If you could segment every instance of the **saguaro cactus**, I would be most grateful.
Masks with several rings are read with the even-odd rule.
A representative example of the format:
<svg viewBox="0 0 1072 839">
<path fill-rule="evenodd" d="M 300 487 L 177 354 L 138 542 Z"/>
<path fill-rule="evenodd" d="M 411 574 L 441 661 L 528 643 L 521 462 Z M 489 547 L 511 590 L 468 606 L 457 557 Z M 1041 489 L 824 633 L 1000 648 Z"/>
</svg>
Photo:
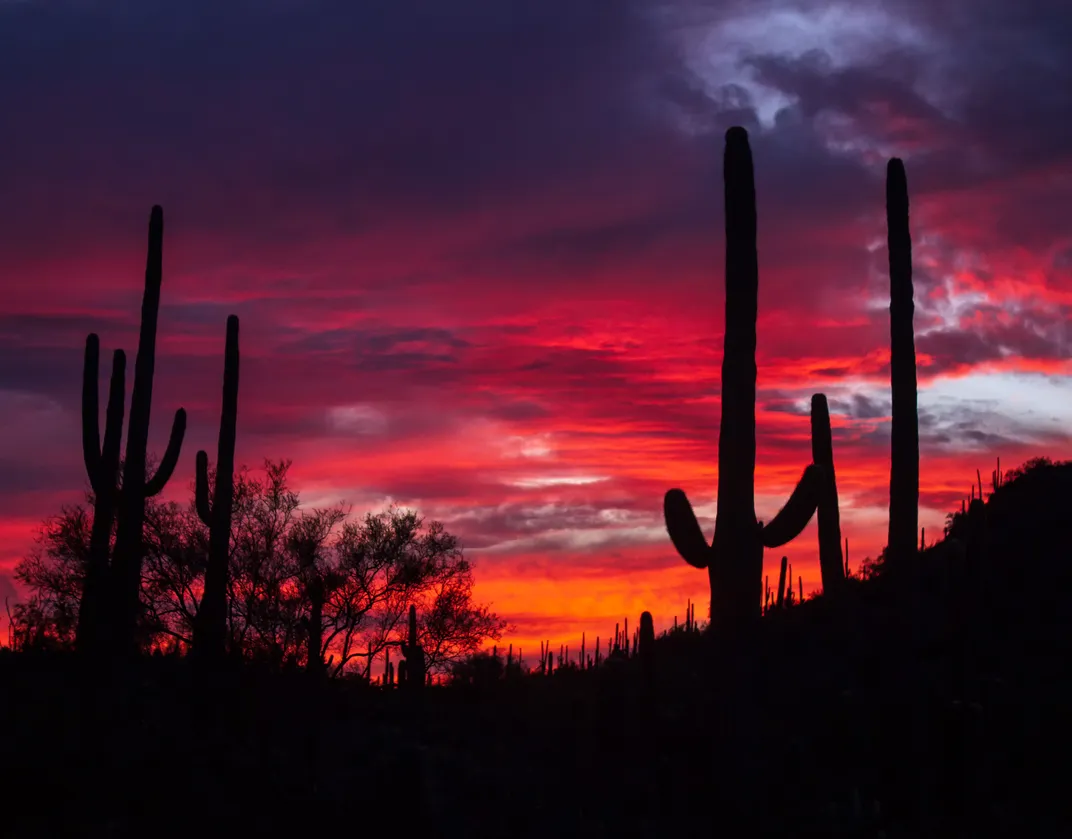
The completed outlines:
<svg viewBox="0 0 1072 839">
<path fill-rule="evenodd" d="M 140 598 L 145 500 L 161 492 L 172 475 L 179 457 L 186 425 L 186 413 L 181 408 L 176 411 L 167 447 L 156 474 L 147 480 L 147 446 L 151 409 L 157 327 L 162 277 L 163 214 L 160 206 L 154 206 L 150 216 L 148 250 L 138 349 L 136 359 L 121 489 L 117 511 L 117 533 L 110 576 L 111 604 L 114 630 L 113 639 L 117 652 L 132 653 L 137 651 L 137 625 L 141 607 Z"/>
<path fill-rule="evenodd" d="M 756 245 L 756 212 L 753 163 L 746 130 L 737 126 L 727 131 L 724 161 L 726 258 L 725 269 L 726 303 L 720 425 L 718 445 L 718 503 L 713 544 L 708 545 L 684 491 L 671 489 L 663 501 L 668 532 L 679 554 L 693 567 L 708 569 L 711 587 L 711 624 L 728 625 L 750 620 L 761 615 L 763 548 L 783 545 L 800 534 L 815 511 L 818 486 L 817 466 L 808 467 L 783 510 L 765 527 L 756 518 L 754 498 L 756 449 L 756 326 L 758 310 L 758 261 Z"/>
<path fill-rule="evenodd" d="M 637 654 L 640 660 L 646 686 L 650 688 L 654 683 L 655 651 L 655 634 L 653 618 L 650 612 L 645 611 L 641 613 L 637 642 Z"/>
<path fill-rule="evenodd" d="M 400 647 L 405 658 L 406 686 L 417 690 L 424 686 L 426 670 L 425 653 L 419 643 L 416 606 L 411 605 L 409 610 L 408 631 L 408 641 Z"/>
<path fill-rule="evenodd" d="M 94 496 L 94 514 L 88 560 L 79 611 L 75 645 L 82 652 L 98 649 L 103 640 L 108 584 L 110 542 L 114 523 L 119 490 L 119 470 L 125 391 L 125 353 L 121 350 L 114 351 L 107 407 L 104 439 L 102 447 L 99 425 L 99 338 L 95 333 L 87 336 L 84 359 L 82 402 L 82 440 L 84 461 Z"/>
<path fill-rule="evenodd" d="M 919 448 L 916 369 L 913 322 L 914 313 L 908 190 L 903 162 L 895 158 L 888 163 L 886 191 L 890 280 L 891 387 L 892 397 L 890 500 L 888 552 L 894 562 L 902 562 L 915 553 L 918 528 L 919 468 Z"/>
<path fill-rule="evenodd" d="M 222 411 L 219 432 L 215 487 L 211 500 L 209 496 L 208 459 L 206 451 L 198 451 L 196 458 L 196 506 L 199 517 L 209 529 L 209 556 L 205 576 L 204 591 L 195 626 L 194 647 L 198 654 L 217 659 L 224 655 L 226 644 L 227 595 L 229 562 L 229 547 L 234 489 L 234 468 L 239 380 L 239 319 L 232 315 L 227 318 Z"/>
<path fill-rule="evenodd" d="M 841 550 L 840 517 L 833 454 L 831 425 L 827 400 L 824 394 L 813 394 L 811 402 L 812 462 L 822 468 L 817 501 L 818 533 L 823 591 L 828 596 L 836 596 L 843 587 L 845 572 Z"/>
</svg>

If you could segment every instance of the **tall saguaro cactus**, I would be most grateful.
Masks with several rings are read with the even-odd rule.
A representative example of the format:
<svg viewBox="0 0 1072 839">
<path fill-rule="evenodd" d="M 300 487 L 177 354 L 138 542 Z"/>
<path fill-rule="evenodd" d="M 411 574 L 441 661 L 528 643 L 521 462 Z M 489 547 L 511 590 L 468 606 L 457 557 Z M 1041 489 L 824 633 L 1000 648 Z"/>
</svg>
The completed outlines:
<svg viewBox="0 0 1072 839">
<path fill-rule="evenodd" d="M 104 641 L 108 585 L 110 543 L 118 501 L 120 453 L 124 412 L 126 357 L 121 348 L 114 351 L 107 407 L 104 439 L 102 445 L 99 424 L 99 338 L 95 333 L 87 337 L 84 358 L 82 404 L 82 440 L 84 461 L 94 496 L 94 514 L 88 560 L 79 611 L 75 645 L 81 652 L 98 650 Z"/>
<path fill-rule="evenodd" d="M 708 545 L 684 491 L 672 488 L 664 498 L 664 511 L 669 535 L 678 552 L 691 566 L 708 569 L 711 586 L 711 625 L 734 625 L 760 616 L 762 609 L 762 575 L 763 547 L 778 547 L 799 535 L 815 511 L 820 467 L 808 466 L 784 509 L 765 527 L 756 518 L 754 498 L 756 450 L 756 327 L 758 311 L 758 272 L 756 206 L 752 156 L 746 130 L 737 126 L 727 131 L 724 161 L 726 254 L 725 273 L 726 303 L 720 425 L 718 445 L 718 503 L 713 543 Z"/>
<path fill-rule="evenodd" d="M 139 340 L 130 408 L 121 490 L 118 497 L 116 538 L 109 579 L 112 638 L 116 651 L 124 654 L 136 652 L 143 553 L 143 533 L 146 499 L 160 493 L 174 472 L 180 453 L 186 425 L 186 413 L 181 408 L 176 411 L 165 453 L 155 474 L 147 479 L 147 450 L 155 360 L 155 349 L 162 277 L 163 214 L 160 206 L 153 206 L 150 217 L 147 260 Z"/>
<path fill-rule="evenodd" d="M 828 404 L 825 394 L 814 394 L 811 401 L 812 453 L 813 463 L 822 468 L 817 503 L 821 575 L 824 594 L 835 597 L 843 586 L 845 573 L 841 550 L 840 515 L 833 455 L 832 435 Z"/>
<path fill-rule="evenodd" d="M 887 166 L 886 200 L 890 278 L 890 314 L 892 417 L 888 553 L 895 563 L 915 554 L 918 529 L 919 472 L 919 448 L 916 369 L 913 322 L 914 312 L 908 189 L 903 161 L 893 158 Z"/>
<path fill-rule="evenodd" d="M 197 616 L 194 638 L 194 648 L 198 655 L 214 659 L 222 658 L 225 653 L 227 633 L 227 598 L 230 539 L 234 492 L 234 472 L 239 380 L 239 319 L 232 315 L 227 318 L 222 408 L 219 432 L 215 487 L 211 500 L 209 496 L 208 457 L 205 451 L 198 451 L 196 458 L 196 509 L 201 520 L 209 529 L 209 554 L 202 599 Z"/>
</svg>

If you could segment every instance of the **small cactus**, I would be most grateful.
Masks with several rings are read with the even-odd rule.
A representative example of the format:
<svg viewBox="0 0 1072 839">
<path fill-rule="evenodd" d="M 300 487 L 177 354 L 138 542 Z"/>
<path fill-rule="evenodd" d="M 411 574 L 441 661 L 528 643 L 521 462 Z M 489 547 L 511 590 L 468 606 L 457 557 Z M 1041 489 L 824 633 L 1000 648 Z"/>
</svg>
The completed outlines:
<svg viewBox="0 0 1072 839">
<path fill-rule="evenodd" d="M 787 556 L 783 556 L 781 560 L 778 586 L 776 608 L 782 609 L 785 604 L 788 559 Z M 791 577 L 789 587 L 791 588 Z M 788 593 L 791 595 L 791 591 Z"/>
<path fill-rule="evenodd" d="M 426 665 L 425 653 L 419 642 L 416 607 L 412 604 L 409 609 L 408 630 L 408 640 L 401 647 L 405 661 L 400 663 L 399 669 L 401 682 L 402 665 L 405 665 L 405 678 L 406 686 L 414 690 L 418 690 L 425 685 Z"/>
<path fill-rule="evenodd" d="M 645 690 L 649 696 L 655 685 L 655 634 L 653 618 L 650 612 L 644 611 L 641 616 L 639 629 L 637 635 L 637 655 L 640 661 Z"/>
</svg>

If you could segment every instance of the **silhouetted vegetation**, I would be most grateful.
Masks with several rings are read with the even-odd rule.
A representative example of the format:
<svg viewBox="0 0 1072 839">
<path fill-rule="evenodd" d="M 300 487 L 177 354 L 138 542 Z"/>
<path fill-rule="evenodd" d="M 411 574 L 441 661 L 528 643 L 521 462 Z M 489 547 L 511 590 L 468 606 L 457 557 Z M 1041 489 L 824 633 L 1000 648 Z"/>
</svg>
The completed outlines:
<svg viewBox="0 0 1072 839">
<path fill-rule="evenodd" d="M 728 629 L 757 618 L 761 610 L 763 549 L 781 547 L 799 535 L 815 513 L 821 487 L 827 480 L 818 464 L 809 465 L 783 510 L 766 526 L 756 519 L 755 502 L 756 422 L 756 325 L 758 314 L 757 224 L 752 156 L 745 129 L 735 128 L 727 132 L 725 156 L 726 263 L 725 274 L 726 302 L 718 457 L 718 502 L 714 538 L 709 546 L 684 491 L 672 489 L 665 496 L 664 511 L 669 534 L 678 553 L 693 567 L 708 570 L 711 586 L 711 620 Z"/>
<path fill-rule="evenodd" d="M 841 531 L 829 410 L 822 393 L 811 399 L 812 461 L 782 511 L 765 526 L 754 511 L 757 288 L 756 215 L 751 154 L 744 130 L 732 129 L 726 148 L 727 307 L 715 538 L 709 545 L 683 492 L 667 492 L 664 508 L 671 541 L 687 563 L 710 571 L 711 623 L 700 626 L 690 600 L 683 621 L 657 636 L 649 611 L 580 646 L 542 641 L 535 664 L 496 645 L 508 625 L 472 598 L 472 568 L 443 525 L 394 508 L 353 521 L 343 505 L 306 511 L 287 479 L 288 462 L 266 462 L 263 478 L 234 467 L 238 392 L 238 322 L 228 320 L 218 467 L 199 452 L 193 499 L 185 506 L 157 498 L 174 468 L 185 422 L 180 411 L 165 458 L 151 480 L 145 445 L 160 284 L 161 214 L 154 208 L 142 325 L 126 457 L 119 456 L 125 357 L 115 352 L 103 445 L 97 424 L 98 340 L 86 340 L 82 436 L 90 485 L 85 504 L 66 508 L 43 525 L 37 545 L 15 573 L 32 596 L 10 608 L 10 645 L 0 652 L 0 711 L 10 723 L 4 743 L 9 836 L 302 835 L 387 830 L 408 835 L 520 836 L 1045 837 L 1069 834 L 1062 807 L 1070 687 L 1072 461 L 1033 460 L 1003 474 L 998 460 L 988 493 L 980 475 L 938 540 L 918 530 L 919 463 L 907 185 L 899 160 L 888 167 L 893 423 L 889 545 L 851 573 L 848 540 Z M 763 549 L 791 542 L 817 513 L 824 592 L 805 599 L 802 579 L 783 555 L 775 591 L 762 576 Z"/>
<path fill-rule="evenodd" d="M 895 559 L 911 557 L 915 549 L 915 538 L 918 531 L 919 451 L 916 368 L 913 320 L 914 311 L 911 244 L 907 179 L 902 161 L 894 159 L 888 163 L 886 195 L 890 281 L 891 387 L 892 405 L 891 440 L 890 503 L 888 550 Z"/>
<path fill-rule="evenodd" d="M 456 539 L 437 522 L 426 525 L 417 512 L 392 508 L 354 521 L 343 506 L 305 510 L 288 481 L 289 462 L 266 462 L 262 477 L 241 468 L 234 476 L 225 606 L 225 649 L 234 657 L 274 671 L 304 667 L 337 676 L 354 671 L 367 676 L 391 643 L 405 650 L 416 642 L 425 654 L 425 672 L 440 672 L 507 628 L 506 622 L 472 599 L 473 572 Z M 195 643 L 211 561 L 211 538 L 201 516 L 201 486 L 216 479 L 215 469 L 198 475 L 198 491 L 186 506 L 149 499 L 146 504 L 144 551 L 138 641 L 141 651 L 182 655 Z M 43 524 L 33 551 L 16 566 L 15 576 L 31 595 L 11 610 L 16 634 L 39 648 L 62 650 L 73 647 L 81 589 L 86 578 L 92 535 L 91 508 L 95 499 L 90 491 L 86 505 L 69 506 Z M 412 605 L 421 607 L 416 637 L 406 619 Z"/>
</svg>

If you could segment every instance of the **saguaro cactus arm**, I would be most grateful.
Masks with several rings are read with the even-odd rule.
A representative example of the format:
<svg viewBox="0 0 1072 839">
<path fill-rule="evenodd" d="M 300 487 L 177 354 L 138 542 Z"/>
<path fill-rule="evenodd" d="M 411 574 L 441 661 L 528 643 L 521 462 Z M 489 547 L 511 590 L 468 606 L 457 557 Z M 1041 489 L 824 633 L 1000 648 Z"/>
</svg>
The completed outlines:
<svg viewBox="0 0 1072 839">
<path fill-rule="evenodd" d="M 706 569 L 710 565 L 712 549 L 708 543 L 684 491 L 677 489 L 670 489 L 664 497 L 664 516 L 669 535 L 676 550 L 687 563 L 696 569 Z"/>
<path fill-rule="evenodd" d="M 99 425 L 99 401 L 98 388 L 99 366 L 99 337 L 91 333 L 86 340 L 84 359 L 82 397 L 82 448 L 86 469 L 94 492 L 99 494 L 98 478 L 101 460 L 101 443 Z"/>
<path fill-rule="evenodd" d="M 117 348 L 113 354 L 112 371 L 109 389 L 109 398 L 106 413 L 106 424 L 101 461 L 110 474 L 109 488 L 114 488 L 118 473 L 124 415 L 125 378 L 126 358 L 124 351 Z"/>
<path fill-rule="evenodd" d="M 119 497 L 118 481 L 124 407 L 126 358 L 122 350 L 116 350 L 113 357 L 103 448 L 100 448 L 98 379 L 99 367 L 99 340 L 92 334 L 87 338 L 83 382 L 83 452 L 87 471 L 94 494 L 93 522 L 76 631 L 76 647 L 83 652 L 96 651 L 104 637 L 105 594 L 109 567 L 110 539 L 115 519 L 116 503 Z"/>
<path fill-rule="evenodd" d="M 209 490 L 208 469 L 208 455 L 204 450 L 200 450 L 196 453 L 195 468 L 195 506 L 199 517 L 206 526 L 211 526 L 212 520 L 212 510 Z"/>
<path fill-rule="evenodd" d="M 146 497 L 152 497 L 159 494 L 170 479 L 177 465 L 180 454 L 186 428 L 187 419 L 185 410 L 181 408 L 176 411 L 165 453 L 154 476 L 147 481 L 145 488 Z"/>
<path fill-rule="evenodd" d="M 99 340 L 97 334 L 87 336 L 83 376 L 82 409 L 82 437 L 84 461 L 93 492 L 97 495 L 116 490 L 117 470 L 121 441 L 124 406 L 126 357 L 122 350 L 116 350 L 113 355 L 103 448 L 100 440 L 98 383 L 99 367 Z M 104 473 L 115 468 L 115 473 L 111 475 L 109 484 L 103 483 L 110 477 Z"/>
<path fill-rule="evenodd" d="M 822 468 L 812 464 L 807 466 L 787 502 L 771 522 L 762 528 L 762 542 L 764 547 L 771 548 L 781 547 L 799 536 L 816 511 L 819 485 L 822 477 Z"/>
<path fill-rule="evenodd" d="M 780 547 L 799 536 L 816 512 L 819 486 L 822 476 L 822 467 L 812 464 L 807 466 L 792 493 L 784 506 L 769 524 L 757 523 L 763 546 L 769 548 Z M 679 489 L 672 489 L 666 493 L 664 500 L 664 514 L 668 531 L 675 548 L 685 561 L 695 568 L 702 569 L 707 568 L 712 560 L 713 548 L 708 544 L 685 493 Z"/>
</svg>

